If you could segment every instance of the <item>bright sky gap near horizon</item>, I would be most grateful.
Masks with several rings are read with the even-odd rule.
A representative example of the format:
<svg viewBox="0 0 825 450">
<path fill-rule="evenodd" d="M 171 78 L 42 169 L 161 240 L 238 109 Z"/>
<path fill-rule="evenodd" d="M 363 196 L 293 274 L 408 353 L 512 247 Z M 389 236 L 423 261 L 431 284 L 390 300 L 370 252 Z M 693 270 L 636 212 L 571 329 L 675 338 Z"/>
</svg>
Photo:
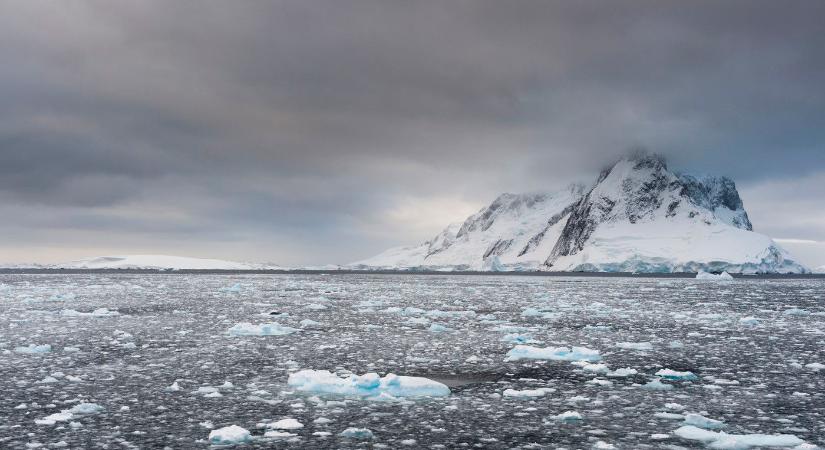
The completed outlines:
<svg viewBox="0 0 825 450">
<path fill-rule="evenodd" d="M 220 1 L 62 2 L 0 0 L 0 207 L 0 262 L 60 262 L 94 255 L 156 253 L 293 265 L 345 263 L 371 256 L 391 246 L 420 243 L 487 204 L 500 193 L 557 189 L 573 181 L 589 182 L 600 169 L 631 148 L 640 147 L 665 155 L 674 170 L 730 176 L 735 180 L 755 230 L 773 237 L 808 266 L 825 265 L 825 12 L 825 2 L 711 1 L 430 1 L 402 2 L 329 0 L 225 3 Z"/>
</svg>

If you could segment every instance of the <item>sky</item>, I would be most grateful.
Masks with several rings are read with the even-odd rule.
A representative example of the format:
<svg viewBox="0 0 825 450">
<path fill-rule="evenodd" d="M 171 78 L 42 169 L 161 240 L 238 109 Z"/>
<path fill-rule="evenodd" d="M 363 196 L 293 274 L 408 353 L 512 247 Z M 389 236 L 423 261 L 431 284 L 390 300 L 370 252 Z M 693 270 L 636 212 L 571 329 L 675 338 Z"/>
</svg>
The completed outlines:
<svg viewBox="0 0 825 450">
<path fill-rule="evenodd" d="M 92 1 L 0 0 L 0 261 L 50 263 L 97 255 L 155 253 L 296 265 L 345 263 L 369 257 L 391 246 L 421 242 L 488 203 L 500 193 L 557 189 L 573 181 L 590 181 L 604 166 L 630 148 L 643 147 L 666 156 L 672 169 L 731 176 L 736 182 L 755 229 L 773 237 L 809 266 L 825 264 L 825 12 L 824 1 L 727 1 L 369 0 L 257 1 L 190 0 Z"/>
</svg>

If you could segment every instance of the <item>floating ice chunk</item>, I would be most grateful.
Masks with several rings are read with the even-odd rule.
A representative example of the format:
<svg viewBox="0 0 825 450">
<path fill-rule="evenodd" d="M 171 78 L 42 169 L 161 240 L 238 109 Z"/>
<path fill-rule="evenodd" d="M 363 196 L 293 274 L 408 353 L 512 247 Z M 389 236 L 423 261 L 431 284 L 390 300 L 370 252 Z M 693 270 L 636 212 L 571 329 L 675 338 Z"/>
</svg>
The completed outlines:
<svg viewBox="0 0 825 450">
<path fill-rule="evenodd" d="M 613 371 L 608 372 L 607 375 L 609 377 L 625 377 L 635 375 L 639 372 L 635 369 L 631 368 L 620 368 Z"/>
<path fill-rule="evenodd" d="M 228 330 L 229 335 L 234 336 L 274 336 L 287 335 L 301 330 L 298 329 L 281 325 L 277 323 L 273 323 L 253 324 L 244 322 L 237 324 Z"/>
<path fill-rule="evenodd" d="M 663 383 L 658 379 L 653 380 L 642 386 L 642 388 L 649 390 L 669 390 L 673 389 L 673 386 L 668 384 Z"/>
<path fill-rule="evenodd" d="M 517 345 L 507 353 L 506 361 L 517 361 L 523 359 L 555 360 L 564 361 L 600 361 L 601 357 L 599 351 L 590 349 L 583 347 L 573 347 L 572 349 L 567 347 L 552 347 L 542 348 L 524 345 Z"/>
<path fill-rule="evenodd" d="M 593 445 L 592 449 L 606 450 L 611 450 L 616 449 L 615 445 L 602 441 L 598 441 Z"/>
<path fill-rule="evenodd" d="M 34 344 L 30 344 L 27 346 L 23 346 L 15 347 L 14 351 L 18 353 L 29 354 L 41 354 L 51 352 L 52 348 L 51 344 L 46 344 L 38 345 Z"/>
<path fill-rule="evenodd" d="M 739 324 L 745 326 L 755 326 L 760 324 L 759 319 L 755 317 L 751 316 L 746 316 L 748 317 L 743 317 L 738 320 Z"/>
<path fill-rule="evenodd" d="M 804 441 L 793 435 L 782 435 L 748 434 L 743 435 L 729 434 L 722 432 L 716 432 L 702 429 L 695 426 L 685 425 L 674 431 L 673 434 L 684 439 L 699 441 L 705 443 L 708 447 L 716 449 L 730 449 L 734 450 L 747 449 L 754 447 L 795 447 L 804 444 Z"/>
<path fill-rule="evenodd" d="M 696 375 L 689 371 L 684 371 L 682 372 L 669 369 L 661 369 L 654 374 L 668 380 L 695 380 L 699 378 Z"/>
<path fill-rule="evenodd" d="M 182 390 L 178 382 L 176 380 L 172 385 L 168 386 L 165 390 L 170 392 L 174 392 Z"/>
<path fill-rule="evenodd" d="M 434 332 L 445 332 L 452 331 L 451 329 L 443 325 L 435 323 L 432 323 L 429 328 L 429 331 Z"/>
<path fill-rule="evenodd" d="M 585 364 L 581 366 L 584 371 L 600 374 L 605 374 L 609 372 L 609 369 L 607 365 L 602 363 L 597 364 Z"/>
<path fill-rule="evenodd" d="M 68 293 L 64 294 L 56 293 L 49 298 L 49 301 L 60 301 L 73 300 L 76 298 L 76 294 L 72 293 Z"/>
<path fill-rule="evenodd" d="M 724 422 L 718 420 L 707 418 L 699 414 L 689 413 L 684 416 L 684 425 L 688 425 L 695 426 L 701 428 L 714 430 L 724 428 L 725 426 Z"/>
<path fill-rule="evenodd" d="M 394 374 L 388 374 L 382 377 L 375 373 L 369 373 L 361 376 L 353 375 L 343 378 L 324 370 L 302 370 L 290 375 L 288 379 L 288 385 L 300 391 L 322 394 L 335 394 L 339 395 L 372 398 L 385 394 L 394 397 L 401 397 L 448 396 L 451 392 L 446 385 L 423 377 L 398 376 Z"/>
<path fill-rule="evenodd" d="M 252 439 L 250 432 L 245 428 L 235 425 L 231 425 L 223 428 L 210 431 L 208 438 L 209 443 L 215 445 L 235 445 L 250 442 Z"/>
<path fill-rule="evenodd" d="M 265 438 L 286 438 L 290 437 L 297 436 L 297 434 L 293 433 L 278 431 L 271 430 L 265 432 L 264 435 Z"/>
<path fill-rule="evenodd" d="M 343 437 L 354 439 L 372 439 L 374 435 L 369 429 L 363 428 L 350 427 L 341 432 L 339 435 Z"/>
<path fill-rule="evenodd" d="M 73 420 L 78 416 L 85 415 L 96 414 L 106 410 L 101 406 L 94 403 L 85 403 L 80 403 L 69 409 L 63 410 L 61 412 L 52 414 L 41 419 L 36 419 L 35 423 L 39 425 L 53 425 L 57 422 L 64 422 Z"/>
<path fill-rule="evenodd" d="M 512 389 L 507 389 L 501 394 L 505 397 L 516 398 L 537 398 L 545 396 L 548 391 L 552 393 L 553 389 L 547 388 L 541 388 L 539 389 L 518 390 Z"/>
<path fill-rule="evenodd" d="M 567 422 L 567 423 L 580 421 L 584 418 L 579 412 L 570 410 L 572 411 L 566 411 L 555 416 L 552 418 L 558 421 Z"/>
<path fill-rule="evenodd" d="M 809 363 L 804 365 L 804 367 L 812 370 L 817 371 L 824 369 L 825 369 L 825 364 L 819 363 Z"/>
<path fill-rule="evenodd" d="M 299 323 L 302 328 L 313 328 L 317 327 L 321 325 L 322 324 L 318 322 L 310 319 L 304 319 L 299 322 Z"/>
<path fill-rule="evenodd" d="M 733 277 L 731 275 L 724 271 L 718 275 L 710 273 L 700 270 L 697 274 L 696 279 L 702 280 L 723 281 L 732 281 Z"/>
<path fill-rule="evenodd" d="M 652 343 L 648 342 L 620 342 L 616 344 L 616 346 L 623 349 L 637 350 L 644 351 L 648 351 L 653 349 Z"/>
<path fill-rule="evenodd" d="M 785 315 L 796 316 L 806 316 L 810 314 L 811 313 L 806 310 L 798 308 L 792 308 L 790 309 L 786 310 L 782 313 Z"/>
<path fill-rule="evenodd" d="M 302 423 L 297 420 L 293 418 L 286 418 L 266 425 L 267 428 L 286 430 L 291 430 L 300 429 L 304 427 Z"/>
<path fill-rule="evenodd" d="M 238 283 L 231 285 L 233 286 L 221 288 L 221 291 L 229 293 L 238 293 L 242 290 L 242 286 Z"/>
</svg>

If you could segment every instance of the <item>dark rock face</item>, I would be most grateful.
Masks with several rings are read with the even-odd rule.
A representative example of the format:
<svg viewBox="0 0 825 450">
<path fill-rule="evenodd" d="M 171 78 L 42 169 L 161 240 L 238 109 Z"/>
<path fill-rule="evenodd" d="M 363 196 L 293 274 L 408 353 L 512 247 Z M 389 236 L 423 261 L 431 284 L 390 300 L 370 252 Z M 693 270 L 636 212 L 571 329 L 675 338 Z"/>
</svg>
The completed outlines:
<svg viewBox="0 0 825 450">
<path fill-rule="evenodd" d="M 491 256 L 496 256 L 500 255 L 510 248 L 513 242 L 513 239 L 505 240 L 499 239 L 486 250 L 483 256 L 483 260 Z"/>
<path fill-rule="evenodd" d="M 744 210 L 744 206 L 733 181 L 726 177 L 705 177 L 699 178 L 691 175 L 679 174 L 679 180 L 681 184 L 681 195 L 688 198 L 696 205 L 710 210 L 714 210 L 719 207 L 724 207 L 734 211 L 742 209 L 741 218 L 735 218 L 733 224 L 737 227 L 752 231 L 752 225 Z"/>
<path fill-rule="evenodd" d="M 574 210 L 576 203 L 573 203 L 565 208 L 563 211 L 551 217 L 543 230 L 531 238 L 526 245 L 517 256 L 522 256 L 537 247 L 542 241 L 547 232 L 550 228 L 558 223 Z"/>
</svg>

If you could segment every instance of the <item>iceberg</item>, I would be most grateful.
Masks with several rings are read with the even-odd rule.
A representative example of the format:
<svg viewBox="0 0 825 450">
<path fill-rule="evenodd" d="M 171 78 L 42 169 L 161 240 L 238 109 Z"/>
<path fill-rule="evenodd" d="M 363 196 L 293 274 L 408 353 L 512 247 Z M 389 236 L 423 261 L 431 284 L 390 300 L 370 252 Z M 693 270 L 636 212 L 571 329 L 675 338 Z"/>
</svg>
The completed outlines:
<svg viewBox="0 0 825 450">
<path fill-rule="evenodd" d="M 79 416 L 100 413 L 106 409 L 95 403 L 85 403 L 80 403 L 69 409 L 63 410 L 61 412 L 52 414 L 41 419 L 36 419 L 35 423 L 39 425 L 54 425 L 58 422 L 67 422 L 72 420 Z"/>
<path fill-rule="evenodd" d="M 516 361 L 524 359 L 550 360 L 567 361 L 589 361 L 593 362 L 602 360 L 598 350 L 594 350 L 583 347 L 549 347 L 543 348 L 524 345 L 517 345 L 507 353 L 506 361 Z"/>
<path fill-rule="evenodd" d="M 343 437 L 354 439 L 372 439 L 374 435 L 369 429 L 364 428 L 360 428 L 350 427 L 341 432 L 339 435 Z"/>
<path fill-rule="evenodd" d="M 391 373 L 381 378 L 377 373 L 369 373 L 360 376 L 354 375 L 344 378 L 325 370 L 317 370 L 305 369 L 292 374 L 288 378 L 288 385 L 297 390 L 317 394 L 329 394 L 363 398 L 392 397 L 439 397 L 451 395 L 448 386 L 436 381 L 421 377 L 399 376 Z"/>
</svg>

